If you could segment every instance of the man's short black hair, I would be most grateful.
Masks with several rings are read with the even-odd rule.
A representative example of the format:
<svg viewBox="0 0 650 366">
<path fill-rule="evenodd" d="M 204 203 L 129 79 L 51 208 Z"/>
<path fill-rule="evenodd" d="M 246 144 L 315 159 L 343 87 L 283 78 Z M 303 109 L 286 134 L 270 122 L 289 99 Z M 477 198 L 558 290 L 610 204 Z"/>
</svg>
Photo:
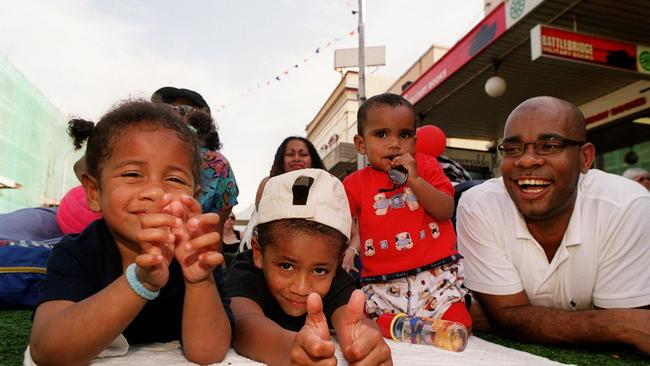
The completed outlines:
<svg viewBox="0 0 650 366">
<path fill-rule="evenodd" d="M 391 93 L 382 93 L 374 96 L 366 100 L 359 108 L 357 114 L 357 134 L 363 137 L 363 131 L 367 118 L 368 113 L 371 108 L 377 105 L 387 105 L 395 108 L 400 107 L 408 108 L 413 114 L 414 124 L 414 128 L 416 121 L 416 114 L 412 104 L 400 95 Z"/>
</svg>

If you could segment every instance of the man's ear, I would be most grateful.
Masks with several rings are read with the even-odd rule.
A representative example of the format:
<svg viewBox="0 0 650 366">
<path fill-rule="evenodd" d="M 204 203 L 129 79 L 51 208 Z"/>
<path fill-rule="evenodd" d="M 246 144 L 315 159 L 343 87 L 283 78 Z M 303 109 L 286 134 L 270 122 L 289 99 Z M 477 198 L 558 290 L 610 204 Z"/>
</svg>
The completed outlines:
<svg viewBox="0 0 650 366">
<path fill-rule="evenodd" d="M 587 173 L 591 167 L 595 158 L 595 146 L 591 143 L 588 142 L 581 146 L 580 150 L 580 154 L 581 163 L 580 167 L 582 173 Z"/>
<path fill-rule="evenodd" d="M 194 198 L 198 200 L 198 198 L 202 192 L 202 188 L 201 185 L 197 185 L 194 191 Z"/>
<path fill-rule="evenodd" d="M 263 253 L 261 248 L 255 236 L 251 237 L 251 246 L 253 253 L 253 261 L 255 265 L 258 269 L 262 270 L 263 264 Z"/>
<path fill-rule="evenodd" d="M 363 137 L 357 134 L 357 135 L 354 136 L 354 141 L 355 147 L 358 153 L 364 155 L 366 154 L 365 142 Z"/>
<path fill-rule="evenodd" d="M 101 209 L 99 201 L 99 186 L 98 181 L 87 173 L 83 173 L 81 176 L 81 182 L 85 192 L 88 205 L 91 210 L 95 212 L 101 212 Z"/>
</svg>

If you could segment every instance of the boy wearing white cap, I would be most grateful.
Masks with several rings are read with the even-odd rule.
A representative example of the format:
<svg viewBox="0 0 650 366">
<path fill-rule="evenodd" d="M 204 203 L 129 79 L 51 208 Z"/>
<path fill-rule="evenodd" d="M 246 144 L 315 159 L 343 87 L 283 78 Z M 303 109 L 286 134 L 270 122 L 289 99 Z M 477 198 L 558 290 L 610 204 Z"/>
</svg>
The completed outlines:
<svg viewBox="0 0 650 366">
<path fill-rule="evenodd" d="M 318 169 L 303 169 L 273 177 L 267 183 L 260 201 L 257 237 L 252 239 L 252 250 L 240 254 L 233 262 L 226 281 L 226 290 L 231 297 L 231 307 L 236 320 L 236 334 L 232 345 L 240 354 L 268 364 L 310 364 L 330 360 L 336 362 L 334 343 L 330 339 L 329 328 L 335 328 L 344 358 L 350 363 L 361 362 L 376 365 L 392 365 L 390 351 L 375 324 L 363 315 L 365 296 L 354 288 L 353 281 L 340 267 L 340 259 L 350 235 L 351 220 L 349 206 L 342 183 L 328 172 Z"/>
</svg>

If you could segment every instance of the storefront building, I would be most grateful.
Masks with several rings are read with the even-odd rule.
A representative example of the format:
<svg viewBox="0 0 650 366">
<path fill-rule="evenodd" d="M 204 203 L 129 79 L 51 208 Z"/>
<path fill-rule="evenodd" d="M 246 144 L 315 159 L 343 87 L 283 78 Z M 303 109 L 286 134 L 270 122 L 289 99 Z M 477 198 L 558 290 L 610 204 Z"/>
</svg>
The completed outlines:
<svg viewBox="0 0 650 366">
<path fill-rule="evenodd" d="M 414 80 L 401 78 L 397 83 L 403 87 L 403 96 L 413 103 L 423 124 L 435 124 L 443 129 L 449 138 L 488 140 L 495 147 L 502 135 L 505 121 L 510 111 L 525 99 L 541 95 L 550 95 L 567 100 L 579 106 L 587 118 L 588 140 L 595 144 L 598 154 L 595 167 L 619 174 L 628 167 L 636 166 L 650 169 L 650 27 L 650 3 L 642 0 L 625 0 L 613 2 L 605 0 L 509 0 L 499 4 L 436 63 Z M 496 75 L 503 79 L 502 96 L 492 97 L 486 93 L 486 81 Z M 497 164 L 493 165 L 493 173 L 498 174 Z"/>
<path fill-rule="evenodd" d="M 486 16 L 448 51 L 434 46 L 428 50 L 390 86 L 376 92 L 400 93 L 414 105 L 421 125 L 434 124 L 441 128 L 447 136 L 447 148 L 444 153 L 462 163 L 476 179 L 499 175 L 499 157 L 496 151 L 507 116 L 519 103 L 534 96 L 549 95 L 564 99 L 580 107 L 587 120 L 588 140 L 595 144 L 597 152 L 595 167 L 618 174 L 630 167 L 642 167 L 650 171 L 650 44 L 650 2 L 642 0 L 513 0 L 503 1 L 486 1 Z M 356 159 L 351 143 L 356 127 L 357 88 L 356 73 L 346 75 L 306 130 L 308 138 L 320 149 L 328 170 L 341 177 L 355 169 Z M 495 76 L 501 77 L 497 83 L 485 83 Z"/>
</svg>

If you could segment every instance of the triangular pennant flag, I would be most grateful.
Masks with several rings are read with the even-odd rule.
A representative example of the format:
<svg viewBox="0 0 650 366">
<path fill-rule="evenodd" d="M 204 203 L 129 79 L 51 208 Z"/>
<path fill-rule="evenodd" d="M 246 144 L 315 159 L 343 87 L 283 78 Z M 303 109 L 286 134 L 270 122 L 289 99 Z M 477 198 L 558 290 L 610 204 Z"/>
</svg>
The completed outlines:
<svg viewBox="0 0 650 366">
<path fill-rule="evenodd" d="M 337 37 L 332 40 L 328 41 L 324 46 L 317 47 L 315 50 L 315 54 L 319 54 L 322 47 L 331 47 L 335 43 L 341 41 L 345 36 Z M 254 91 L 253 88 L 248 88 L 245 92 L 241 92 L 235 100 L 239 99 L 246 96 Z M 265 85 L 270 85 L 274 80 L 272 79 L 263 82 L 256 82 L 258 89 Z M 274 77 L 274 79 L 279 82 L 281 81 L 280 75 L 284 75 L 288 76 L 290 69 L 286 68 L 281 74 Z M 220 107 L 215 112 L 221 112 L 225 109 L 228 104 L 221 104 Z M 353 30 L 347 33 L 349 36 L 353 36 L 358 33 L 357 30 Z M 310 60 L 308 56 L 303 59 L 303 63 L 306 63 Z M 298 69 L 299 67 L 299 63 L 295 63 L 297 64 L 293 64 L 293 68 Z M 349 8 L 351 6 L 349 1 L 345 3 L 347 3 Z M 353 13 L 357 13 L 354 10 Z"/>
</svg>

